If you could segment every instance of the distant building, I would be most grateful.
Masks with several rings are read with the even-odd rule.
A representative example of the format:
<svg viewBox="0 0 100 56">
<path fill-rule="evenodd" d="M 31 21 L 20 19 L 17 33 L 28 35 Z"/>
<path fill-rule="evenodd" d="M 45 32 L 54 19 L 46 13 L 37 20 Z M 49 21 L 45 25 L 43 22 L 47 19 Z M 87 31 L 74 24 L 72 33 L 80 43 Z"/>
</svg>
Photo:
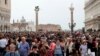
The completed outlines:
<svg viewBox="0 0 100 56">
<path fill-rule="evenodd" d="M 12 26 L 12 31 L 20 32 L 21 31 L 26 31 L 26 26 L 29 24 L 27 23 L 13 23 Z"/>
<path fill-rule="evenodd" d="M 90 0 L 86 2 L 85 9 L 85 28 L 86 30 L 91 29 L 96 30 L 100 29 L 100 0 Z"/>
<path fill-rule="evenodd" d="M 0 0 L 0 32 L 5 32 L 10 30 L 10 23 L 11 11 L 11 0 Z"/>
<path fill-rule="evenodd" d="M 31 22 L 26 22 L 29 24 L 26 26 L 26 30 L 29 31 L 35 31 L 35 27 L 34 22 L 30 21 Z"/>
<path fill-rule="evenodd" d="M 60 25 L 50 24 L 42 24 L 38 25 L 38 30 L 45 32 L 50 31 L 60 31 L 61 30 L 61 26 Z"/>
<path fill-rule="evenodd" d="M 17 32 L 28 31 L 35 31 L 34 27 L 35 29 L 34 22 L 30 21 L 32 22 L 26 22 L 26 21 L 23 16 L 20 22 L 19 21 L 15 22 L 13 20 L 13 24 L 12 25 L 11 23 L 12 27 L 13 30 L 11 30 Z"/>
</svg>

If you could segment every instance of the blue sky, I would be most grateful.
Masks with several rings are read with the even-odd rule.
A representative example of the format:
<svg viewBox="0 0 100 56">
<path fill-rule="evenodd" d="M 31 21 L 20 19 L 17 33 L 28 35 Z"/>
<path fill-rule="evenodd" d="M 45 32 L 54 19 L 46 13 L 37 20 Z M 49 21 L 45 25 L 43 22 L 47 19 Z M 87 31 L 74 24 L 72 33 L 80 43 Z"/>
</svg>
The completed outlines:
<svg viewBox="0 0 100 56">
<path fill-rule="evenodd" d="M 85 17 L 84 12 L 84 6 L 85 0 L 12 0 L 12 6 L 11 10 L 12 8 L 11 17 L 11 23 L 13 20 L 13 18 L 16 22 L 18 18 L 20 20 L 23 15 L 27 21 L 34 21 L 35 23 L 35 13 L 34 9 L 36 5 L 37 7 L 37 4 L 40 8 L 39 15 L 39 24 L 57 24 L 61 25 L 62 29 L 66 29 L 69 30 L 69 26 L 68 24 L 70 21 L 70 11 L 69 9 L 71 4 L 73 3 L 74 9 L 75 7 L 74 12 L 74 21 L 76 24 L 75 30 L 76 29 L 82 29 L 80 28 L 84 27 L 84 21 Z"/>
</svg>

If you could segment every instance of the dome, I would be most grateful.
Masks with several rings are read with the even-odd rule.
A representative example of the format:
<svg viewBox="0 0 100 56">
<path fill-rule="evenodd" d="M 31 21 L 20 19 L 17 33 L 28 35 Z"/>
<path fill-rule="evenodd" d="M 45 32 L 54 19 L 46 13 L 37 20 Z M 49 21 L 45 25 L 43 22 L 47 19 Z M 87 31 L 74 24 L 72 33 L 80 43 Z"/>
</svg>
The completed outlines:
<svg viewBox="0 0 100 56">
<path fill-rule="evenodd" d="M 25 23 L 26 21 L 24 17 L 22 15 L 21 23 Z"/>
</svg>

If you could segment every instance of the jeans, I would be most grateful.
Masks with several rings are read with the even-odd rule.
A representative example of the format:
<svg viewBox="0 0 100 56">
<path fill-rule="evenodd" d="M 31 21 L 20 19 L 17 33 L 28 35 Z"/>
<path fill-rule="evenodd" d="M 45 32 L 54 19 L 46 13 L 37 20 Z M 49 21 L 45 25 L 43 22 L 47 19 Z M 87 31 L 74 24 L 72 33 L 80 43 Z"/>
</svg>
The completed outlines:
<svg viewBox="0 0 100 56">
<path fill-rule="evenodd" d="M 56 54 L 53 56 L 64 56 L 61 54 Z"/>
<path fill-rule="evenodd" d="M 5 48 L 0 48 L 0 56 L 4 56 L 5 52 Z"/>
</svg>

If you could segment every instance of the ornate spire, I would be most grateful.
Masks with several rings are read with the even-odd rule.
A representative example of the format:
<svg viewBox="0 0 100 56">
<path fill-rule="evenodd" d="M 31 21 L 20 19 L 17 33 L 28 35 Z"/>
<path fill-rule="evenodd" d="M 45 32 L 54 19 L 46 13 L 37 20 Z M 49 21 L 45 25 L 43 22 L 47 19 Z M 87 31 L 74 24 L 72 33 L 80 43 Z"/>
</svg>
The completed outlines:
<svg viewBox="0 0 100 56">
<path fill-rule="evenodd" d="M 25 23 L 26 21 L 24 17 L 25 16 L 22 16 L 21 23 Z"/>
</svg>

